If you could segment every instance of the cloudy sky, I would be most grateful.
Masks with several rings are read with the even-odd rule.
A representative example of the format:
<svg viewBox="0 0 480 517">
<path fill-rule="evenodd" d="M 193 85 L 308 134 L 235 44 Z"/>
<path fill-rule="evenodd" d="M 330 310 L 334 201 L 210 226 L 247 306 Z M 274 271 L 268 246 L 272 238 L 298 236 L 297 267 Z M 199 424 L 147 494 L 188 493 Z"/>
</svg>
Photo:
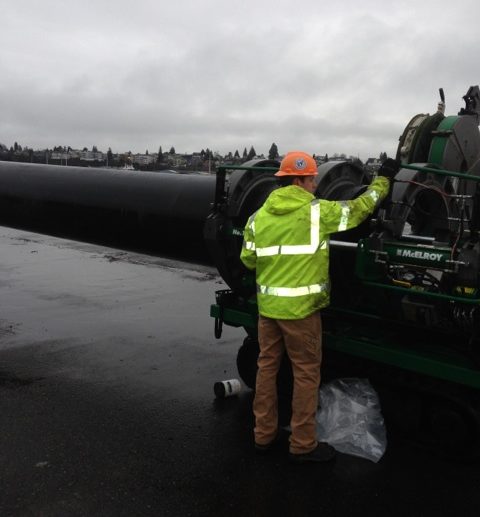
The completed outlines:
<svg viewBox="0 0 480 517">
<path fill-rule="evenodd" d="M 480 83 L 478 48 L 480 4 L 479 0 L 458 0 L 451 2 L 408 0 L 351 0 L 323 2 L 319 0 L 135 0 L 18 0 L 2 3 L 0 38 L 0 143 L 41 148 L 65 145 L 77 148 L 97 146 L 101 150 L 151 152 L 175 146 L 176 152 L 192 152 L 207 147 L 222 154 L 253 145 L 258 153 L 267 153 L 272 141 L 277 144 L 281 153 L 294 149 L 318 153 L 376 156 L 382 151 L 394 156 L 400 133 L 414 114 L 435 112 L 439 87 L 445 88 L 448 114 L 457 114 L 468 87 Z"/>
</svg>

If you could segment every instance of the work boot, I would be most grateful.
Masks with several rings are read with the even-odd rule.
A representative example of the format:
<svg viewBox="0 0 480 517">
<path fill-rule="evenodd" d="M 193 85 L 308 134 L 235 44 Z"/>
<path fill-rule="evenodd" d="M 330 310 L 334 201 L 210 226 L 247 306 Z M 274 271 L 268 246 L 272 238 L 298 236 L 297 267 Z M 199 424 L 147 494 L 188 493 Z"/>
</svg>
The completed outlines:
<svg viewBox="0 0 480 517">
<path fill-rule="evenodd" d="M 319 462 L 327 462 L 332 460 L 336 457 L 336 452 L 334 448 L 328 444 L 324 442 L 319 442 L 316 448 L 308 453 L 298 454 L 289 453 L 289 458 L 291 462 L 296 463 Z"/>
<path fill-rule="evenodd" d="M 255 449 L 255 452 L 260 455 L 262 455 L 266 454 L 271 451 L 274 445 L 271 441 L 270 443 L 266 444 L 259 444 L 255 443 L 254 445 Z"/>
<path fill-rule="evenodd" d="M 256 453 L 260 455 L 267 454 L 279 444 L 279 436 L 277 435 L 272 441 L 266 444 L 259 444 L 255 442 L 254 446 L 255 450 Z"/>
<path fill-rule="evenodd" d="M 277 434 L 274 439 L 270 442 L 263 444 L 255 442 L 255 452 L 260 455 L 269 453 L 272 449 L 275 449 L 280 446 L 280 442 L 282 441 L 280 434 Z"/>
</svg>

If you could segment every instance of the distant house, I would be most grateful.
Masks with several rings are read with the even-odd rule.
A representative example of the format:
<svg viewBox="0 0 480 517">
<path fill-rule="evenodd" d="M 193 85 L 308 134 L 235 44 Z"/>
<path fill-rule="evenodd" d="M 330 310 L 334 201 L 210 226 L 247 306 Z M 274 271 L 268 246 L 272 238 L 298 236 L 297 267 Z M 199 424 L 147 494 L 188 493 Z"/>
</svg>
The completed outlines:
<svg viewBox="0 0 480 517">
<path fill-rule="evenodd" d="M 164 160 L 168 165 L 169 166 L 175 168 L 185 168 L 187 165 L 187 160 L 186 155 L 180 154 L 171 154 L 167 153 L 169 154 L 164 154 Z"/>
<path fill-rule="evenodd" d="M 50 155 L 50 159 L 53 161 L 54 160 L 64 161 L 68 161 L 68 160 L 70 156 L 68 152 L 66 151 L 52 151 Z"/>
<path fill-rule="evenodd" d="M 155 163 L 157 155 L 155 154 L 149 155 L 151 154 L 137 154 L 133 155 L 133 162 L 134 164 L 138 164 L 140 166 L 146 166 Z"/>
<path fill-rule="evenodd" d="M 104 154 L 103 152 L 93 151 L 88 150 L 84 150 L 80 152 L 80 159 L 83 161 L 91 162 L 98 161 L 102 161 L 105 159 Z"/>
<path fill-rule="evenodd" d="M 380 167 L 382 163 L 379 158 L 368 158 L 366 162 L 365 163 L 365 167 L 368 168 L 375 170 L 376 170 Z"/>
</svg>

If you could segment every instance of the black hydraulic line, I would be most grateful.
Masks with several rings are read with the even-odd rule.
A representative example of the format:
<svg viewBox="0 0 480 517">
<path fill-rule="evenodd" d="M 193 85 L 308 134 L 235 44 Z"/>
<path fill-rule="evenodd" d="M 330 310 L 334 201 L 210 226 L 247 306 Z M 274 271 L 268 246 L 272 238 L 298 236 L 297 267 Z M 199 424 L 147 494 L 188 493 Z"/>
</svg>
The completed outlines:
<svg viewBox="0 0 480 517">
<path fill-rule="evenodd" d="M 71 167 L 22 163 L 0 162 L 0 224 L 33 231 L 121 248 L 134 249 L 204 263 L 211 262 L 203 240 L 203 227 L 214 200 L 215 188 L 215 176 L 196 174 L 180 174 L 97 168 Z"/>
</svg>

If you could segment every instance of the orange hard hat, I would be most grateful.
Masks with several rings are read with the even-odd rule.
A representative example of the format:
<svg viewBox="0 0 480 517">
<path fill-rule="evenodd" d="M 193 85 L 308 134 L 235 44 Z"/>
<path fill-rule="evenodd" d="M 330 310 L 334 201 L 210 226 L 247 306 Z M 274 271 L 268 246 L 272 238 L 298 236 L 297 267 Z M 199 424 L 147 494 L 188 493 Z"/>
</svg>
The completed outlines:
<svg viewBox="0 0 480 517">
<path fill-rule="evenodd" d="M 313 157 L 306 153 L 299 151 L 293 151 L 286 154 L 280 165 L 279 171 L 275 173 L 275 176 L 313 176 L 318 174 L 317 165 Z"/>
</svg>

